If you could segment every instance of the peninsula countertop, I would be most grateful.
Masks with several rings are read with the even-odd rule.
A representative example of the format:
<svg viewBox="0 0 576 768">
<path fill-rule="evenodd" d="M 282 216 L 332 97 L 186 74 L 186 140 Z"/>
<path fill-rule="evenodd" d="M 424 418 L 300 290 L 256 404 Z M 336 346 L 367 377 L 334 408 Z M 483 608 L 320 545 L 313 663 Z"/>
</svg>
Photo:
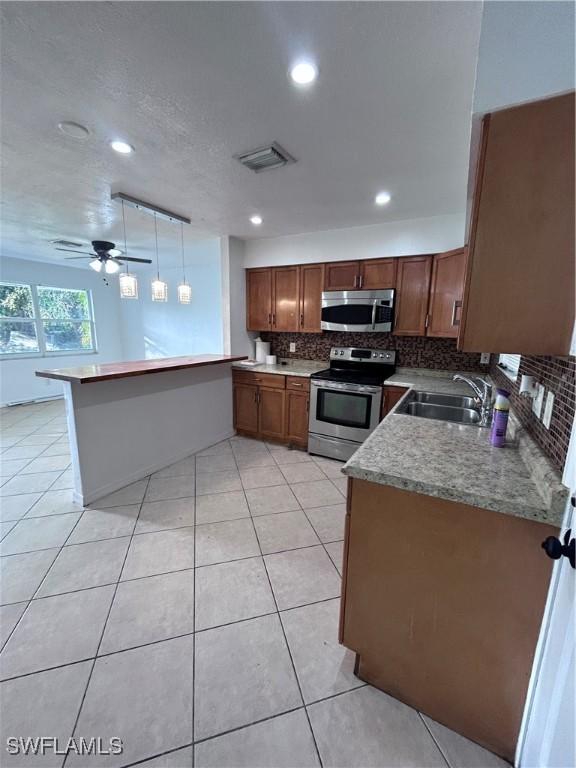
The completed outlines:
<svg viewBox="0 0 576 768">
<path fill-rule="evenodd" d="M 489 429 L 429 419 L 398 413 L 399 402 L 345 465 L 342 472 L 351 477 L 471 505 L 553 525 L 560 526 L 567 492 L 554 469 L 511 414 L 511 438 L 504 448 L 494 448 L 489 441 Z M 460 394 L 470 394 L 469 388 L 446 373 L 400 371 L 386 383 L 423 391 Z"/>
<path fill-rule="evenodd" d="M 36 371 L 36 376 L 83 384 L 171 371 L 236 362 L 247 358 L 244 356 L 206 354 L 200 355 L 153 359 L 138 361 L 120 362 L 80 366 L 76 367 Z"/>
</svg>

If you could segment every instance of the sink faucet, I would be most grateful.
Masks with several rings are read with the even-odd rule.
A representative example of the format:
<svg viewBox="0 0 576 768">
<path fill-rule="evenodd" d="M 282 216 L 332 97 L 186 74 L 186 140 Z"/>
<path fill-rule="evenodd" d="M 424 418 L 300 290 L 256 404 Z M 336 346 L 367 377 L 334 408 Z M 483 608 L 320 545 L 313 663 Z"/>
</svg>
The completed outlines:
<svg viewBox="0 0 576 768">
<path fill-rule="evenodd" d="M 485 427 L 490 426 L 492 414 L 492 385 L 482 377 L 469 378 L 460 374 L 456 374 L 452 377 L 454 381 L 463 381 L 469 385 L 475 393 L 477 402 L 480 407 L 480 419 L 479 426 Z"/>
</svg>

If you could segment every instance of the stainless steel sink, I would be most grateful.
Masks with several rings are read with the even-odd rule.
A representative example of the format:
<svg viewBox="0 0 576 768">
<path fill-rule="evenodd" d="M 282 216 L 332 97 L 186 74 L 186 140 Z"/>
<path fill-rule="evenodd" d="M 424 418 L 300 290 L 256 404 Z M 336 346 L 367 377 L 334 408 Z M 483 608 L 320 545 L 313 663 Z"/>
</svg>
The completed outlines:
<svg viewBox="0 0 576 768">
<path fill-rule="evenodd" d="M 397 414 L 406 414 L 430 419 L 446 421 L 469 425 L 478 425 L 481 419 L 479 411 L 474 408 L 475 401 L 473 397 L 412 391 L 404 400 L 396 411 Z"/>
</svg>

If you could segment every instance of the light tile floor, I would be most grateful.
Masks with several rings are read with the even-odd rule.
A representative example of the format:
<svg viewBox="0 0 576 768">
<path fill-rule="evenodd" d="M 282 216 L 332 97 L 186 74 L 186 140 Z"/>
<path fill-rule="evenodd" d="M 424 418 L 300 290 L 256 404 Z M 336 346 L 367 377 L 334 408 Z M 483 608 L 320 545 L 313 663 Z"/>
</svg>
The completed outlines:
<svg viewBox="0 0 576 768">
<path fill-rule="evenodd" d="M 315 766 L 495 768 L 507 765 L 485 750 L 357 679 L 353 673 L 353 654 L 337 644 L 337 632 L 346 486 L 339 463 L 239 437 L 222 442 L 112 494 L 84 510 L 72 502 L 70 459 L 62 401 L 1 410 L 0 467 L 1 543 L 0 764 L 6 768 L 25 766 L 141 766 L 145 768 L 237 767 L 256 768 Z M 7 736 L 37 736 L 122 738 L 124 752 L 117 756 L 9 756 L 4 749 Z"/>
</svg>

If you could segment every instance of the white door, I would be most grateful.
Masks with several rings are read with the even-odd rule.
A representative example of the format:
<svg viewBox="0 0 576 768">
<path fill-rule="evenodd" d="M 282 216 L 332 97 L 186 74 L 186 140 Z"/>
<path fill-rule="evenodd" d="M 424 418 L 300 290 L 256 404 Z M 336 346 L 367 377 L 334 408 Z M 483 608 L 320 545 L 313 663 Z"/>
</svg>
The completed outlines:
<svg viewBox="0 0 576 768">
<path fill-rule="evenodd" d="M 576 766 L 575 663 L 576 634 L 575 629 L 576 573 L 565 556 L 554 563 L 552 579 L 533 668 L 515 762 L 521 768 L 572 768 Z M 572 495 L 576 494 L 576 423 L 573 429 L 563 481 L 571 490 Z M 561 530 L 560 539 L 569 528 L 575 537 L 576 517 L 575 510 L 569 500 Z"/>
</svg>

